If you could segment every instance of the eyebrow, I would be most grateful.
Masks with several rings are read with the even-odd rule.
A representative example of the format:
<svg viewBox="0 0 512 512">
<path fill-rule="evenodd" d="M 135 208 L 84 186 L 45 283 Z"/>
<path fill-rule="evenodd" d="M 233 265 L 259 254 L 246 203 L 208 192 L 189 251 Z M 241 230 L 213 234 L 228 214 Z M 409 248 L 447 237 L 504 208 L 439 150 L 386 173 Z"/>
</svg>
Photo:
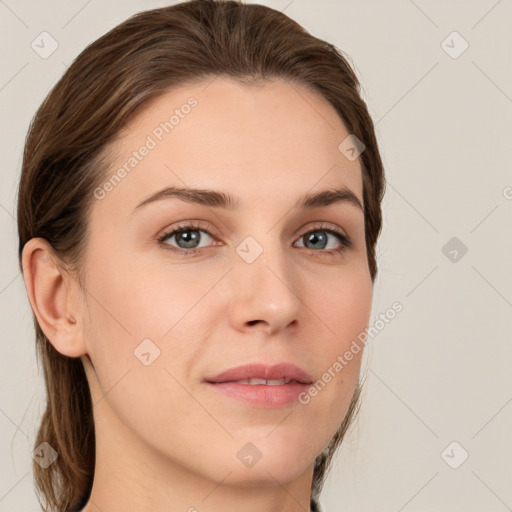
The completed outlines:
<svg viewBox="0 0 512 512">
<path fill-rule="evenodd" d="M 193 203 L 208 207 L 225 209 L 235 211 L 240 208 L 240 200 L 226 193 L 213 190 L 191 188 L 167 187 L 154 193 L 142 201 L 134 210 L 135 211 L 148 204 L 166 199 L 177 198 L 187 202 Z M 357 195 L 345 186 L 339 189 L 332 188 L 314 193 L 308 193 L 301 196 L 295 203 L 294 208 L 307 209 L 311 209 L 329 206 L 340 202 L 354 205 L 364 213 L 363 206 Z"/>
</svg>

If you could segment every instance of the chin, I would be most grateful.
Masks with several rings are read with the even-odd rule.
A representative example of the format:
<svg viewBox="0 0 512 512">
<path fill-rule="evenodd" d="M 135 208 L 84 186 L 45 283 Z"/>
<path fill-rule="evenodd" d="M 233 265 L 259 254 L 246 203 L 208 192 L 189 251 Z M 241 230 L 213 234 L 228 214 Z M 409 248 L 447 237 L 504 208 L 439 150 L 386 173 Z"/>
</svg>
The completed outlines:
<svg viewBox="0 0 512 512">
<path fill-rule="evenodd" d="M 289 460 L 268 460 L 264 463 L 262 459 L 253 467 L 249 469 L 236 466 L 236 470 L 231 467 L 232 472 L 229 476 L 226 482 L 232 485 L 258 488 L 275 486 L 277 482 L 283 486 L 299 479 L 304 473 L 310 469 L 312 474 L 314 463 L 314 459 L 308 464 L 300 464 L 300 458 L 296 458 Z"/>
<path fill-rule="evenodd" d="M 299 442 L 291 443 L 290 438 L 286 439 L 285 433 L 281 436 L 277 436 L 275 431 L 270 435 L 266 432 L 264 437 L 254 436 L 250 442 L 245 435 L 243 441 L 238 438 L 230 444 L 236 448 L 227 449 L 232 453 L 232 457 L 223 457 L 226 474 L 232 470 L 228 480 L 233 484 L 256 486 L 275 485 L 277 481 L 282 484 L 296 480 L 306 471 L 313 468 L 317 452 L 312 451 L 312 440 L 301 439 Z M 322 451 L 320 446 L 318 452 Z M 271 438 L 275 435 L 275 439 Z"/>
</svg>

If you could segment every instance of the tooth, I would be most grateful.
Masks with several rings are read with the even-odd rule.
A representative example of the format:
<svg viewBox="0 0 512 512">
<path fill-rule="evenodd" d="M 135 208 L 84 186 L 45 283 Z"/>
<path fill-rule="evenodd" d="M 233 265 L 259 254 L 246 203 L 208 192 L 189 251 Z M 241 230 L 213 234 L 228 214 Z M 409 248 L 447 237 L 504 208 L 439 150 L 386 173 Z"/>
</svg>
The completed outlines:
<svg viewBox="0 0 512 512">
<path fill-rule="evenodd" d="M 235 382 L 239 384 L 260 385 L 267 385 L 271 386 L 282 385 L 290 383 L 292 379 L 283 378 L 279 379 L 270 379 L 268 380 L 260 378 L 253 378 L 249 379 L 240 379 Z"/>
<path fill-rule="evenodd" d="M 272 385 L 270 386 L 277 385 L 282 385 L 285 383 L 285 379 L 283 378 L 279 379 L 277 379 L 267 380 L 267 385 Z"/>
<path fill-rule="evenodd" d="M 268 383 L 267 382 L 265 379 L 257 378 L 253 378 L 249 379 L 249 384 L 257 385 L 260 384 L 264 385 Z"/>
</svg>

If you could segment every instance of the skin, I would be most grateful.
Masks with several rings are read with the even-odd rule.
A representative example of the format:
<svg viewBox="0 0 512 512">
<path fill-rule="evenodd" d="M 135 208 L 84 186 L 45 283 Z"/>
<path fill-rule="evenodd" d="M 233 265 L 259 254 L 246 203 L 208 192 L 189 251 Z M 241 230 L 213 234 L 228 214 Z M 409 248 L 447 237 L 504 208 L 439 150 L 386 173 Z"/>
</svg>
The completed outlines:
<svg viewBox="0 0 512 512">
<path fill-rule="evenodd" d="M 94 198 L 89 220 L 89 238 L 81 269 L 85 291 L 78 286 L 76 276 L 64 272 L 44 239 L 30 239 L 23 251 L 24 276 L 30 302 L 48 339 L 61 354 L 82 359 L 93 397 L 97 449 L 96 472 L 91 496 L 83 511 L 221 512 L 228 508 L 245 512 L 301 512 L 308 510 L 315 458 L 323 450 L 344 418 L 359 375 L 362 350 L 306 405 L 297 403 L 272 409 L 256 407 L 208 390 L 202 379 L 243 363 L 290 361 L 307 370 L 317 381 L 370 322 L 372 287 L 366 253 L 363 212 L 347 201 L 311 210 L 294 210 L 293 205 L 302 194 L 346 186 L 363 202 L 360 159 L 349 161 L 337 148 L 349 134 L 337 113 L 322 97 L 300 86 L 277 80 L 251 87 L 222 77 L 170 90 L 139 113 L 113 147 L 107 180 L 172 112 L 193 96 L 199 103 L 127 176 L 100 200 Z M 168 185 L 219 190 L 240 198 L 239 212 L 202 206 L 172 198 L 151 203 L 133 211 L 142 200 Z M 199 253 L 178 255 L 165 249 L 165 244 L 188 251 L 174 236 L 159 244 L 157 237 L 188 219 L 201 222 Z M 320 223 L 340 228 L 354 243 L 342 253 L 326 254 L 342 244 L 330 233 L 326 248 L 308 242 L 304 235 L 317 230 Z M 148 337 L 160 350 L 160 355 L 147 367 L 133 354 L 138 345 Z M 260 256 L 249 265 L 235 249 L 249 235 L 264 249 Z M 249 441 L 263 454 L 251 469 L 242 464 L 235 454 Z"/>
</svg>

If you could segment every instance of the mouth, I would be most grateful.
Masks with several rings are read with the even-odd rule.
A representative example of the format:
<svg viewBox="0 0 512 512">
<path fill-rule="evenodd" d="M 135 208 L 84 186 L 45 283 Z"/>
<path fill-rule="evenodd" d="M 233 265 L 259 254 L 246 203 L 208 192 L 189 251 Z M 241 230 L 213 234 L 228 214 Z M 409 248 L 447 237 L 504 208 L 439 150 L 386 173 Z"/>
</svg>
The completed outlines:
<svg viewBox="0 0 512 512">
<path fill-rule="evenodd" d="M 225 397 L 243 402 L 255 407 L 266 408 L 282 407 L 297 402 L 299 395 L 305 391 L 313 383 L 313 379 L 303 370 L 298 366 L 288 363 L 282 363 L 272 366 L 261 364 L 255 364 L 237 367 L 205 380 L 207 386 Z"/>
<path fill-rule="evenodd" d="M 251 378 L 249 379 L 242 379 L 235 381 L 225 381 L 228 382 L 233 382 L 239 384 L 258 385 L 277 386 L 287 384 L 291 382 L 298 382 L 290 378 L 272 379 L 267 380 L 259 378 Z"/>
<path fill-rule="evenodd" d="M 293 381 L 302 384 L 311 384 L 313 381 L 312 377 L 304 370 L 298 366 L 292 363 L 285 362 L 272 365 L 268 365 L 261 363 L 256 363 L 239 366 L 232 368 L 212 377 L 205 379 L 209 383 L 235 382 L 252 385 L 279 385 L 288 384 Z"/>
</svg>

